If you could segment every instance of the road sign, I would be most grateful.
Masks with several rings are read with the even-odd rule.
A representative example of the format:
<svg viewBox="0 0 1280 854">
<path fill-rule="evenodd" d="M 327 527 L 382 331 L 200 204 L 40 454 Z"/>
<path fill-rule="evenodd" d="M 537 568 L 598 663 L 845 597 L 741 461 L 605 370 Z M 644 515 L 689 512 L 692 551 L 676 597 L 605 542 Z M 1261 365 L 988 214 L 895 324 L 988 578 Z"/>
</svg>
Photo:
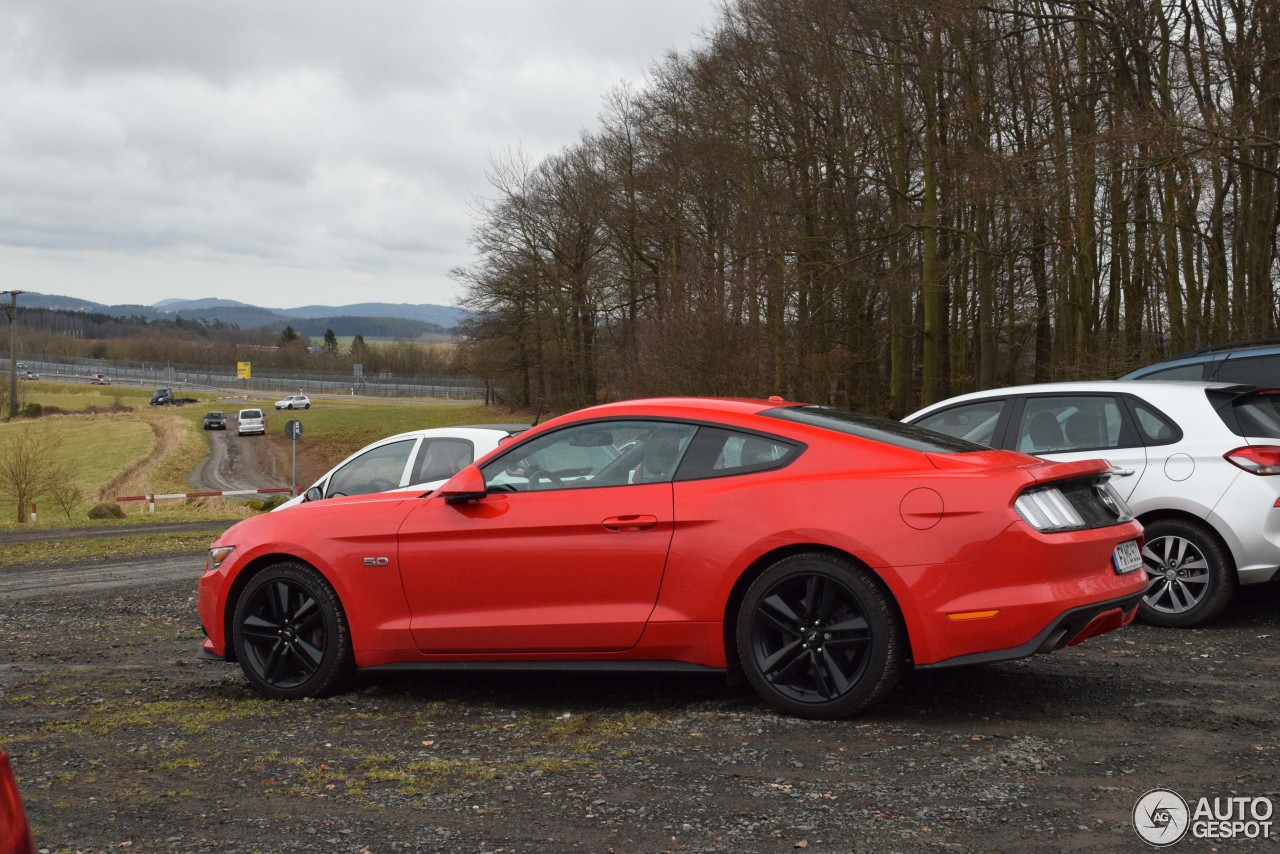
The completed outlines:
<svg viewBox="0 0 1280 854">
<path fill-rule="evenodd" d="M 291 439 L 295 440 L 301 436 L 303 432 L 303 426 L 301 422 L 295 419 L 292 419 L 286 422 L 284 429 L 284 434 L 285 438 Z"/>
<path fill-rule="evenodd" d="M 246 380 L 251 379 L 251 362 L 247 361 L 241 361 L 237 363 L 237 377 Z"/>
</svg>

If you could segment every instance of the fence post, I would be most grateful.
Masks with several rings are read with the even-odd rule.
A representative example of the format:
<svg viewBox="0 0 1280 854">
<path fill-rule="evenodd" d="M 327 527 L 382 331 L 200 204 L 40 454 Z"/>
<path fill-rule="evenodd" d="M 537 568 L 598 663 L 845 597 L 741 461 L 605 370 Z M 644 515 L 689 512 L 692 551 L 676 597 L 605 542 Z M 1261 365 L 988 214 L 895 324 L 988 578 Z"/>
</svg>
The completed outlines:
<svg viewBox="0 0 1280 854">
<path fill-rule="evenodd" d="M 149 511 L 153 516 L 155 512 L 155 499 L 154 494 L 148 494 L 147 499 L 149 506 Z"/>
<path fill-rule="evenodd" d="M 37 520 L 37 504 L 33 501 L 31 505 L 30 516 L 31 524 L 35 524 Z"/>
</svg>

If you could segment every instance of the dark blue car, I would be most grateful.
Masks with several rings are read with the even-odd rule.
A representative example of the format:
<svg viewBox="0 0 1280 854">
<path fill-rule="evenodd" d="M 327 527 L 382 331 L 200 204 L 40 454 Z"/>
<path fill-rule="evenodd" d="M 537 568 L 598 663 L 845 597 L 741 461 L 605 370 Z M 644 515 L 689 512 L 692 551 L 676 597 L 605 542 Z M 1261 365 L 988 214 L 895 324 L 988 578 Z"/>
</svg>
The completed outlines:
<svg viewBox="0 0 1280 854">
<path fill-rule="evenodd" d="M 1120 377 L 1125 380 L 1207 380 L 1248 384 L 1264 388 L 1280 388 L 1280 338 L 1245 342 L 1239 342 L 1201 348 L 1158 363 L 1141 368 Z"/>
</svg>

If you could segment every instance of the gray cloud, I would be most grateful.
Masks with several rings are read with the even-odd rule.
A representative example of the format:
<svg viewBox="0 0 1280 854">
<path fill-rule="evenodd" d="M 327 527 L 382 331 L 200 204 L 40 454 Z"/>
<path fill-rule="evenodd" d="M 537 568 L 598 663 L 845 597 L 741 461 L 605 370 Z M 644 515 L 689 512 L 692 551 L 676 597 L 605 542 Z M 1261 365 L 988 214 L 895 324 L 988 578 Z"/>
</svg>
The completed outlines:
<svg viewBox="0 0 1280 854">
<path fill-rule="evenodd" d="M 447 270 L 467 260 L 470 199 L 488 190 L 484 177 L 490 155 L 518 146 L 537 156 L 553 152 L 595 124 L 604 94 L 624 80 L 635 82 L 669 49 L 687 50 L 716 18 L 720 0 L 376 0 L 367 3 L 126 0 L 51 3 L 46 0 L 0 0 L 0 253 L 14 287 L 110 301 L 148 303 L 166 297 L 222 296 L 276 306 L 341 300 L 360 287 L 362 299 L 449 303 L 457 296 Z"/>
</svg>

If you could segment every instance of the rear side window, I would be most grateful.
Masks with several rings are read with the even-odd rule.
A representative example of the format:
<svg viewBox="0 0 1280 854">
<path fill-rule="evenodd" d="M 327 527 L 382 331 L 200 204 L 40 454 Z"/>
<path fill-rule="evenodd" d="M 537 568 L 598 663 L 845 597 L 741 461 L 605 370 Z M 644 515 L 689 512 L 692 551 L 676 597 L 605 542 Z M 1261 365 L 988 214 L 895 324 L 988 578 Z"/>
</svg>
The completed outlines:
<svg viewBox="0 0 1280 854">
<path fill-rule="evenodd" d="M 1239 396 L 1232 401 L 1228 411 L 1219 410 L 1227 426 L 1238 435 L 1257 438 L 1280 439 L 1280 391 L 1269 390 Z"/>
<path fill-rule="evenodd" d="M 1168 444 L 1179 440 L 1182 434 L 1179 428 L 1165 416 L 1141 402 L 1131 399 L 1132 407 L 1136 422 L 1146 445 Z"/>
<path fill-rule="evenodd" d="M 1183 365 L 1150 372 L 1143 375 L 1137 379 L 1146 380 L 1172 381 L 1177 380 L 1200 380 L 1204 378 L 1204 363 Z"/>
<path fill-rule="evenodd" d="M 960 453 L 990 450 L 982 445 L 933 431 L 919 426 L 826 406 L 777 407 L 759 414 L 764 416 L 826 429 L 916 451 L 938 453 Z"/>
<path fill-rule="evenodd" d="M 1280 354 L 1242 358 L 1231 358 L 1223 362 L 1212 378 L 1219 381 L 1248 384 L 1266 388 L 1280 387 Z"/>
<path fill-rule="evenodd" d="M 676 479 L 682 481 L 751 473 L 784 467 L 797 457 L 804 447 L 775 437 L 732 430 L 704 425 L 700 426 L 679 468 Z"/>
</svg>

